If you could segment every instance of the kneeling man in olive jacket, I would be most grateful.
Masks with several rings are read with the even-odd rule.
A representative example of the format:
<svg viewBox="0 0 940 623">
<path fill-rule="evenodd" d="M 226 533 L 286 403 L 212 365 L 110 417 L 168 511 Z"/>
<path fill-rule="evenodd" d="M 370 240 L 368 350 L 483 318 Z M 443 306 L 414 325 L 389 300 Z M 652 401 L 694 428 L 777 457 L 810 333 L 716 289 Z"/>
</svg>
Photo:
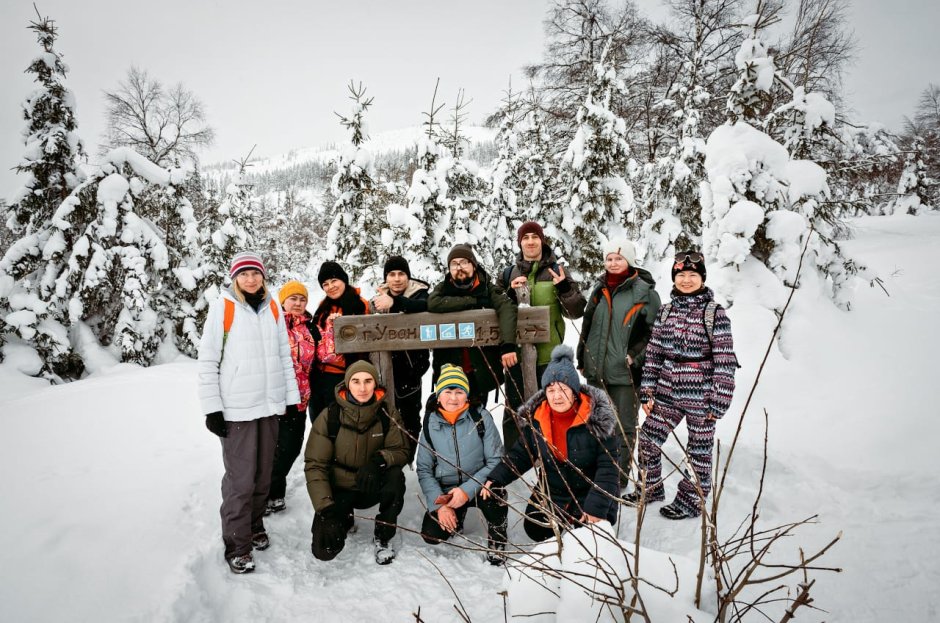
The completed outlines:
<svg viewBox="0 0 940 623">
<path fill-rule="evenodd" d="M 402 431 L 402 421 L 396 409 L 386 398 L 386 390 L 378 386 L 376 369 L 369 362 L 359 361 L 347 367 L 344 381 L 335 388 L 335 401 L 321 412 L 314 423 L 305 449 L 305 470 L 308 490 L 315 512 L 312 530 L 312 552 L 319 560 L 333 560 L 344 547 L 347 534 L 354 524 L 353 510 L 379 505 L 379 512 L 375 518 L 374 541 L 376 562 L 387 565 L 395 558 L 395 551 L 390 542 L 395 535 L 397 518 L 403 507 L 405 483 L 402 467 L 409 458 L 409 449 Z"/>
</svg>

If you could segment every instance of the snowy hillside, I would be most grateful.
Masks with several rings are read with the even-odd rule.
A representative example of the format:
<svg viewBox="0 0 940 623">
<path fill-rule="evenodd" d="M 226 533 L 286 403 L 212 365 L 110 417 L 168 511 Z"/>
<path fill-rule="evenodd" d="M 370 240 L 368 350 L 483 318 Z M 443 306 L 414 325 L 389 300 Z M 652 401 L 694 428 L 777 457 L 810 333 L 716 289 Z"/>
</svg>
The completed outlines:
<svg viewBox="0 0 940 623">
<path fill-rule="evenodd" d="M 286 169 L 309 162 L 328 164 L 334 160 L 340 152 L 335 145 L 297 148 L 285 153 L 251 160 L 251 175 L 258 175 Z M 418 126 L 399 129 L 379 132 L 369 138 L 363 146 L 375 156 L 395 152 L 411 152 L 426 130 Z M 468 140 L 470 145 L 492 142 L 496 133 L 494 129 L 476 126 L 461 128 L 461 132 Z M 205 169 L 210 172 L 220 169 L 229 169 L 233 171 L 237 168 L 233 163 L 209 164 Z"/>
<path fill-rule="evenodd" d="M 431 562 L 447 576 L 474 621 L 502 621 L 505 572 L 485 564 L 478 554 L 447 546 L 431 548 L 409 531 L 399 531 L 399 558 L 388 568 L 373 564 L 368 522 L 363 519 L 348 548 L 333 563 L 316 562 L 309 550 L 312 513 L 299 464 L 289 477 L 288 510 L 267 520 L 273 547 L 256 555 L 257 573 L 234 577 L 223 562 L 218 512 L 222 463 L 218 440 L 205 430 L 196 397 L 195 362 L 182 360 L 145 369 L 126 364 L 107 368 L 82 381 L 53 387 L 18 374 L 9 363 L 0 366 L 0 472 L 0 532 L 5 536 L 0 588 L 3 621 L 301 621 L 410 621 L 420 606 L 423 621 L 457 620 L 454 595 Z M 776 555 L 790 559 L 801 544 L 810 552 L 843 531 L 843 538 L 819 564 L 844 568 L 843 574 L 819 573 L 812 595 L 819 610 L 800 609 L 799 621 L 929 621 L 938 617 L 940 573 L 940 462 L 937 457 L 939 385 L 933 354 L 940 342 L 940 284 L 935 277 L 940 214 L 869 218 L 853 221 L 857 236 L 845 245 L 881 276 L 890 296 L 876 288 L 859 290 L 850 313 L 802 289 L 795 297 L 780 346 L 773 349 L 745 423 L 742 442 L 731 471 L 722 511 L 727 532 L 751 511 L 761 460 L 764 408 L 769 414 L 769 459 L 761 519 L 768 527 L 818 514 L 818 524 L 804 529 Z M 700 622 L 714 618 L 713 604 L 696 613 L 690 599 L 698 553 L 698 522 L 669 522 L 652 511 L 642 531 L 650 575 L 672 577 L 665 555 L 671 556 L 680 570 L 680 592 L 672 603 L 658 595 L 649 604 L 655 621 L 677 621 L 679 611 Z M 776 320 L 765 308 L 742 301 L 730 310 L 742 368 L 735 403 L 717 429 L 724 448 L 729 442 Z M 418 529 L 422 511 L 415 474 L 408 470 L 406 504 L 400 521 L 407 529 Z M 620 520 L 619 535 L 629 541 L 636 524 L 629 508 Z M 559 620 L 571 621 L 576 596 L 567 595 L 559 608 Z M 524 544 L 523 531 L 511 514 L 510 539 Z M 467 537 L 480 537 L 480 522 L 469 521 Z M 553 614 L 516 620 L 551 621 Z"/>
</svg>

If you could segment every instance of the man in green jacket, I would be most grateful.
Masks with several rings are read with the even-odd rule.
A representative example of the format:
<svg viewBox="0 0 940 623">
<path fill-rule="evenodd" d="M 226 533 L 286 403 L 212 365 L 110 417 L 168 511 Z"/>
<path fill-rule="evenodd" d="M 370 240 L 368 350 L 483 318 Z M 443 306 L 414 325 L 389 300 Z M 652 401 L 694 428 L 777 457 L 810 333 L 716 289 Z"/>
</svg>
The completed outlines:
<svg viewBox="0 0 940 623">
<path fill-rule="evenodd" d="M 378 373 L 369 362 L 358 361 L 346 368 L 344 380 L 335 388 L 335 402 L 324 409 L 314 421 L 305 450 L 305 469 L 308 492 L 315 510 L 315 518 L 312 527 L 312 552 L 319 560 L 332 560 L 344 548 L 346 536 L 353 525 L 353 510 L 380 505 L 374 528 L 375 559 L 378 564 L 388 564 L 395 558 L 395 551 L 390 542 L 396 532 L 396 522 L 404 503 L 405 480 L 401 469 L 409 457 L 409 446 L 402 432 L 403 424 L 398 412 L 387 398 L 386 390 L 377 385 Z"/>
<path fill-rule="evenodd" d="M 541 390 L 541 379 L 551 359 L 551 351 L 565 340 L 565 318 L 573 319 L 582 318 L 586 302 L 577 283 L 568 275 L 564 266 L 559 263 L 552 248 L 547 244 L 543 228 L 537 222 L 529 221 L 521 225 L 517 232 L 517 240 L 520 250 L 514 263 L 504 268 L 497 283 L 513 301 L 518 302 L 518 290 L 528 288 L 530 305 L 548 307 L 550 311 L 550 334 L 548 343 L 536 344 L 537 358 L 536 376 Z M 523 382 L 521 367 L 517 366 L 509 371 L 506 381 L 506 396 L 508 408 L 504 413 L 502 425 L 506 448 L 512 447 L 519 434 L 514 415 L 526 397 L 522 395 Z"/>
<path fill-rule="evenodd" d="M 432 383 L 436 383 L 442 366 L 449 363 L 462 369 L 468 376 L 470 383 L 469 400 L 472 405 L 485 405 L 487 394 L 503 382 L 503 369 L 517 365 L 516 341 L 517 308 L 501 288 L 495 285 L 479 263 L 470 246 L 463 243 L 453 246 L 447 257 L 448 276 L 433 289 L 428 299 L 428 311 L 434 313 L 448 313 L 479 309 L 494 309 L 497 314 L 502 342 L 499 346 L 439 348 L 433 350 L 433 372 Z"/>
<path fill-rule="evenodd" d="M 635 266 L 636 254 L 634 244 L 627 239 L 613 238 L 604 245 L 605 272 L 596 283 L 587 303 L 578 350 L 579 368 L 590 384 L 605 389 L 616 406 L 625 437 L 620 459 L 620 478 L 621 490 L 627 487 L 636 433 L 639 403 L 637 395 L 647 345 L 660 309 L 660 299 L 654 287 L 654 280 L 648 271 Z"/>
</svg>

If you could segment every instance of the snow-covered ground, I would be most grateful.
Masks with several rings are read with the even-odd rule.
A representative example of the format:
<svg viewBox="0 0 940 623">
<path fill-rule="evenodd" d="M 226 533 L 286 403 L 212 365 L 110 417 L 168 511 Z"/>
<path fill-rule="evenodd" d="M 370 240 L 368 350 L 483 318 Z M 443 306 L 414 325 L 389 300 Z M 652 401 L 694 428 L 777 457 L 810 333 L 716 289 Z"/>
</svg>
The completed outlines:
<svg viewBox="0 0 940 623">
<path fill-rule="evenodd" d="M 205 430 L 196 398 L 194 362 L 186 360 L 145 369 L 124 365 L 107 368 L 80 382 L 51 387 L 0 364 L 0 534 L 4 535 L 0 576 L 0 619 L 12 621 L 236 621 L 240 620 L 407 621 L 420 608 L 425 621 L 456 620 L 455 598 L 440 574 L 447 576 L 473 621 L 502 621 L 505 572 L 485 564 L 479 554 L 444 546 L 430 548 L 408 531 L 400 531 L 398 560 L 384 568 L 372 562 L 370 525 L 362 519 L 346 550 L 333 563 L 315 561 L 309 551 L 310 508 L 299 462 L 289 480 L 288 511 L 267 519 L 273 547 L 256 555 L 257 573 L 234 577 L 222 561 L 218 511 L 222 466 L 218 441 Z M 817 514 L 819 523 L 801 530 L 776 557 L 785 560 L 802 544 L 808 553 L 842 531 L 844 537 L 819 564 L 844 568 L 842 574 L 820 573 L 812 594 L 820 611 L 799 610 L 799 621 L 931 621 L 940 617 L 940 462 L 937 457 L 940 384 L 933 352 L 940 344 L 940 280 L 936 279 L 940 215 L 866 218 L 854 222 L 858 236 L 845 245 L 881 275 L 889 294 L 865 287 L 857 293 L 852 312 L 844 312 L 802 290 L 795 297 L 782 344 L 786 359 L 775 345 L 748 414 L 723 503 L 723 531 L 730 532 L 751 508 L 761 461 L 764 408 L 769 414 L 771 442 L 760 524 L 767 527 Z M 742 366 L 735 404 L 717 431 L 726 448 L 775 321 L 768 311 L 741 303 L 730 310 Z M 668 522 L 652 511 L 647 517 L 642 540 L 644 547 L 673 556 L 681 571 L 696 566 L 698 522 Z M 694 578 L 685 574 L 677 607 L 657 598 L 650 603 L 654 621 L 676 620 L 674 611 L 688 612 L 697 621 L 711 620 L 712 606 L 695 613 L 687 600 Z M 410 472 L 402 526 L 417 530 L 423 511 L 414 474 Z M 628 540 L 636 524 L 629 510 L 620 520 L 619 535 Z M 470 521 L 468 538 L 480 536 L 480 522 Z M 517 522 L 509 532 L 516 542 L 525 541 Z M 662 566 L 664 556 L 650 555 L 645 564 Z"/>
</svg>

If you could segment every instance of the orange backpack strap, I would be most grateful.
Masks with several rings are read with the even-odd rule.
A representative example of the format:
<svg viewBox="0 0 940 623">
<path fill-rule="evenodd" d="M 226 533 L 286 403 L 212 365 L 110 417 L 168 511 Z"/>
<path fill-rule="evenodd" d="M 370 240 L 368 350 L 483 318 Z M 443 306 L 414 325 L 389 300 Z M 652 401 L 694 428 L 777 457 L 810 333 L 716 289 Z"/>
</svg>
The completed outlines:
<svg viewBox="0 0 940 623">
<path fill-rule="evenodd" d="M 224 318 L 223 322 L 224 340 L 230 331 L 234 320 L 235 308 L 234 302 L 228 299 L 224 299 Z"/>
<path fill-rule="evenodd" d="M 234 302 L 228 299 L 223 299 L 224 306 L 223 327 L 222 354 L 223 356 L 226 341 L 234 320 L 235 308 Z"/>
<path fill-rule="evenodd" d="M 271 299 L 270 303 L 269 301 L 270 308 L 275 319 L 275 323 L 277 323 L 279 319 L 279 311 L 278 306 L 274 299 Z"/>
</svg>

